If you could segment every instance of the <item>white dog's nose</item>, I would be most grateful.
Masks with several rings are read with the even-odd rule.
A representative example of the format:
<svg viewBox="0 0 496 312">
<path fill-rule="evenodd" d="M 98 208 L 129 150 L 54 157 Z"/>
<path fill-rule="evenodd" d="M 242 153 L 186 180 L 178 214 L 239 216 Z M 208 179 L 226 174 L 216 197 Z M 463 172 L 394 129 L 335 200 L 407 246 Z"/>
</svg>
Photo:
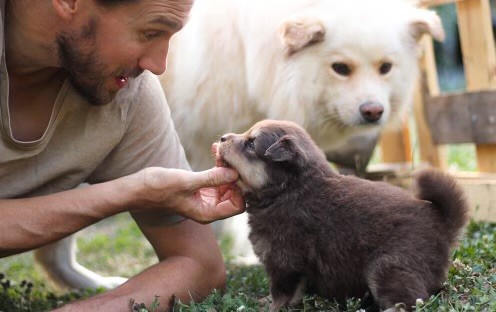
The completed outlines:
<svg viewBox="0 0 496 312">
<path fill-rule="evenodd" d="M 380 104 L 372 102 L 368 102 L 361 105 L 360 105 L 359 109 L 361 114 L 365 121 L 370 122 L 375 122 L 381 119 L 382 115 L 384 111 L 384 107 Z"/>
</svg>

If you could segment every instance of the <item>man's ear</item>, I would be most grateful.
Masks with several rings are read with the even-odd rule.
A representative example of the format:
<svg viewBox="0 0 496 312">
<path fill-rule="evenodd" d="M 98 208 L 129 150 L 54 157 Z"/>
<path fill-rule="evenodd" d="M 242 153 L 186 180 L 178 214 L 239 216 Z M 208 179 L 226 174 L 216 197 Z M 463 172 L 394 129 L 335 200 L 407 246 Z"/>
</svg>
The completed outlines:
<svg viewBox="0 0 496 312">
<path fill-rule="evenodd" d="M 61 18 L 65 20 L 69 20 L 73 18 L 73 16 L 77 10 L 80 0 L 52 0 L 52 5 L 56 12 Z"/>
<path fill-rule="evenodd" d="M 312 44 L 323 41 L 325 34 L 325 28 L 320 20 L 313 16 L 294 16 L 284 20 L 280 24 L 278 33 L 288 56 L 289 55 L 293 54 Z"/>
<path fill-rule="evenodd" d="M 308 158 L 304 150 L 296 144 L 297 138 L 290 135 L 285 135 L 273 144 L 266 150 L 265 155 L 267 157 L 273 161 L 278 162 L 285 162 L 292 163 L 302 166 L 308 159 Z"/>
</svg>

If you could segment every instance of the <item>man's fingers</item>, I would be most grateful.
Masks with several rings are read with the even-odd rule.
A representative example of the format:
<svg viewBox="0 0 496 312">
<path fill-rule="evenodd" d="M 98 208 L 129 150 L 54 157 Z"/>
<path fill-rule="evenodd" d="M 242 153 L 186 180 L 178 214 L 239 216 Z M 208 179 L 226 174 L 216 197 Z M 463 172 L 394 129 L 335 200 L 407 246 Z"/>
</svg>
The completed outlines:
<svg viewBox="0 0 496 312">
<path fill-rule="evenodd" d="M 189 214 L 185 215 L 185 217 L 192 219 L 199 223 L 206 224 L 210 223 L 214 221 L 225 219 L 241 213 L 245 211 L 244 202 L 235 204 L 229 199 L 219 203 L 215 206 L 208 207 L 204 210 L 198 210 L 192 209 Z M 192 205 L 195 206 L 195 204 Z"/>
<path fill-rule="evenodd" d="M 233 216 L 244 212 L 244 204 L 243 202 L 243 207 L 240 207 L 236 205 L 230 200 L 226 200 L 218 204 L 216 210 L 216 216 L 212 216 L 215 220 L 219 220 L 228 218 Z"/>
<path fill-rule="evenodd" d="M 235 207 L 244 211 L 246 207 L 245 201 L 242 195 L 242 193 L 238 186 L 233 183 L 229 186 L 229 190 L 223 194 L 221 198 L 221 202 L 225 200 L 230 200 Z"/>
<path fill-rule="evenodd" d="M 238 177 L 238 173 L 234 170 L 229 168 L 221 167 L 214 167 L 214 168 L 207 170 L 195 173 L 191 182 L 194 188 L 213 187 L 223 185 L 229 183 L 235 182 Z"/>
</svg>

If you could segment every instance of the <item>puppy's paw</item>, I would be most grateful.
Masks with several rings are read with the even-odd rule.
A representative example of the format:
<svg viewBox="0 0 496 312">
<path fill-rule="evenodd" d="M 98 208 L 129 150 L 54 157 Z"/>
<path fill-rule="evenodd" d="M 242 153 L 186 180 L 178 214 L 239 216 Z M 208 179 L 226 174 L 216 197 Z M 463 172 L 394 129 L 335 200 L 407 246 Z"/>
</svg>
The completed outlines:
<svg viewBox="0 0 496 312">
<path fill-rule="evenodd" d="M 284 296 L 279 296 L 276 298 L 269 296 L 272 298 L 270 298 L 272 302 L 270 303 L 269 310 L 271 312 L 277 312 L 286 307 L 291 307 L 291 296 L 287 296 L 283 295 Z"/>
<path fill-rule="evenodd" d="M 274 301 L 271 295 L 269 295 L 262 298 L 258 299 L 259 305 L 259 311 L 266 311 L 266 308 L 269 307 L 269 311 L 272 312 L 276 312 L 280 311 L 281 308 L 285 306 L 285 301 L 280 300 L 278 301 Z"/>
<path fill-rule="evenodd" d="M 390 308 L 386 310 L 383 311 L 385 312 L 407 312 L 405 304 L 401 303 L 397 303 L 393 308 Z"/>
<path fill-rule="evenodd" d="M 258 304 L 260 309 L 262 309 L 268 307 L 272 302 L 272 297 L 273 296 L 269 295 L 262 298 L 258 299 Z"/>
<path fill-rule="evenodd" d="M 269 307 L 269 311 L 272 312 L 279 312 L 280 310 L 284 305 L 279 303 L 279 304 L 275 302 L 272 302 Z"/>
</svg>

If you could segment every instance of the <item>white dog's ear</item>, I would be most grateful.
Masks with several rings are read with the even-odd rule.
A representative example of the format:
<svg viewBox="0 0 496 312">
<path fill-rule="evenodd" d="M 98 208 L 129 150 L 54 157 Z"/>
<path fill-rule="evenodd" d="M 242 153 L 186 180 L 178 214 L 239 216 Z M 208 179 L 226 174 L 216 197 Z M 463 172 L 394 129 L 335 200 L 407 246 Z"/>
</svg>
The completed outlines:
<svg viewBox="0 0 496 312">
<path fill-rule="evenodd" d="M 279 36 L 288 55 L 290 55 L 299 51 L 305 47 L 324 40 L 325 32 L 325 28 L 321 21 L 314 17 L 310 16 L 294 16 L 282 21 L 279 27 Z"/>
<path fill-rule="evenodd" d="M 442 24 L 441 20 L 437 14 L 433 11 L 428 10 L 424 9 L 416 9 L 410 23 L 410 31 L 414 38 L 418 41 L 425 34 L 430 34 L 435 39 L 439 41 L 443 41 L 445 37 L 445 33 Z"/>
<path fill-rule="evenodd" d="M 277 141 L 268 148 L 265 153 L 265 156 L 276 162 L 284 162 L 295 163 L 301 166 L 308 160 L 308 157 L 304 150 L 299 147 L 296 142 L 296 137 L 289 135 L 284 135 Z"/>
</svg>

